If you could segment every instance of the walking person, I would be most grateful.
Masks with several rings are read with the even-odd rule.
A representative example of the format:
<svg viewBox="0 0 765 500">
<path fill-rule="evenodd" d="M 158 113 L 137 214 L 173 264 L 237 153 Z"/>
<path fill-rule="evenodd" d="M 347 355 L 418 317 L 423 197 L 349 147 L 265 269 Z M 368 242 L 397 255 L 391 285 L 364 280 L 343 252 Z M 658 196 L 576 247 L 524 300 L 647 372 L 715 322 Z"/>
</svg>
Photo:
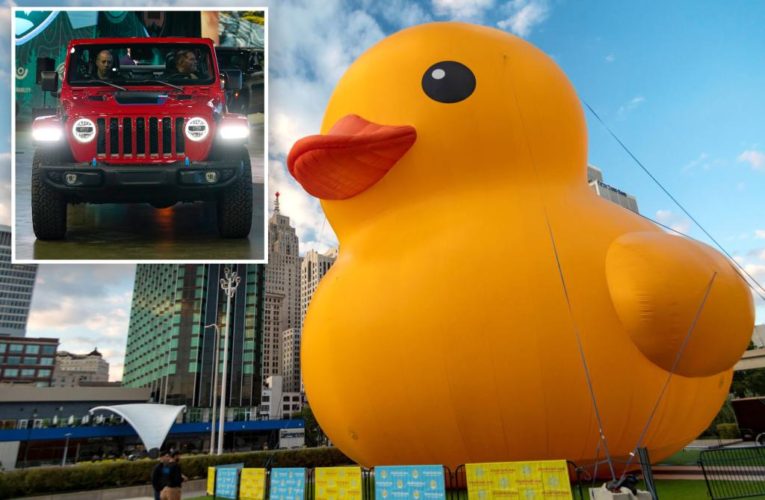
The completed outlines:
<svg viewBox="0 0 765 500">
<path fill-rule="evenodd" d="M 187 480 L 188 478 L 182 474 L 180 463 L 180 453 L 176 451 L 171 453 L 169 461 L 167 465 L 168 469 L 168 473 L 166 477 L 167 481 L 160 495 L 160 500 L 181 500 L 181 488 L 183 481 Z"/>
<path fill-rule="evenodd" d="M 166 451 L 160 455 L 158 463 L 155 466 L 152 472 L 151 481 L 154 493 L 154 500 L 161 500 L 160 497 L 161 492 L 166 485 L 165 471 L 169 477 L 169 468 L 167 466 L 170 459 L 170 454 Z M 167 471 L 164 470 L 167 467 Z"/>
</svg>

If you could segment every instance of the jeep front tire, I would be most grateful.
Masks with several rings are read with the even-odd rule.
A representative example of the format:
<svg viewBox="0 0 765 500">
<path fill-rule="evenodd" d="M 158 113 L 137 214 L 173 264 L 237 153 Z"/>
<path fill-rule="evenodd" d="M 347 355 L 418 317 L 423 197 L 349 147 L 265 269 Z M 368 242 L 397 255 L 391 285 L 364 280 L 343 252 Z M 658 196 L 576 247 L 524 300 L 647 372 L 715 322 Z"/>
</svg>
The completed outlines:
<svg viewBox="0 0 765 500">
<path fill-rule="evenodd" d="M 67 205 L 66 198 L 60 193 L 45 184 L 41 167 L 45 165 L 55 165 L 59 163 L 60 157 L 55 151 L 37 149 L 34 154 L 32 165 L 31 194 L 33 231 L 39 240 L 55 240 L 64 238 L 67 230 Z"/>
<path fill-rule="evenodd" d="M 218 227 L 220 235 L 225 238 L 246 238 L 249 234 L 252 222 L 252 179 L 250 157 L 246 148 L 241 148 L 235 154 L 239 156 L 242 171 L 238 179 L 222 193 L 218 201 L 217 212 Z"/>
</svg>

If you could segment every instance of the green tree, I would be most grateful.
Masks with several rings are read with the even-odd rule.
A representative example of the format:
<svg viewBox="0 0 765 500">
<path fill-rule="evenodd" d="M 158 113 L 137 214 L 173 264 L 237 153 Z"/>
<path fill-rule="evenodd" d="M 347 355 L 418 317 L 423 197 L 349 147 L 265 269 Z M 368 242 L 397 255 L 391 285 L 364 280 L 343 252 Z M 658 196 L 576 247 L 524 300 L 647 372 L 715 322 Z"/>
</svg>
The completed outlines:
<svg viewBox="0 0 765 500">
<path fill-rule="evenodd" d="M 327 440 L 326 436 L 316 420 L 314 415 L 309 405 L 305 405 L 297 417 L 303 419 L 305 426 L 305 442 L 307 447 L 312 447 L 323 446 L 327 444 Z"/>
<path fill-rule="evenodd" d="M 765 396 L 765 368 L 738 371 L 734 373 L 733 380 L 731 387 L 731 393 L 738 398 L 748 397 Z"/>
</svg>

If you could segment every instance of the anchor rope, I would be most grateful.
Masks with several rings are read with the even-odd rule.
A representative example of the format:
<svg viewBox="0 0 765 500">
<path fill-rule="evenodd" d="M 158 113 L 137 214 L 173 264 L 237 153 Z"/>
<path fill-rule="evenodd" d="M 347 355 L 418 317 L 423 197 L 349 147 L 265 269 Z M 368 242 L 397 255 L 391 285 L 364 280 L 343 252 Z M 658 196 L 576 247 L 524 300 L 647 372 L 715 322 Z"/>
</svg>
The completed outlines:
<svg viewBox="0 0 765 500">
<path fill-rule="evenodd" d="M 636 445 L 630 453 L 624 470 L 620 478 L 620 482 L 626 476 L 627 470 L 635 457 L 635 451 L 641 446 L 644 439 L 667 389 L 690 339 L 690 337 L 696 326 L 699 318 L 708 298 L 717 275 L 715 270 L 706 288 L 704 295 L 695 315 L 688 331 L 676 355 L 671 368 L 645 425 L 640 434 Z"/>
<path fill-rule="evenodd" d="M 616 477 L 613 461 L 608 445 L 603 426 L 603 423 L 593 385 L 589 368 L 581 339 L 581 335 L 578 325 L 574 316 L 567 285 L 559 257 L 557 246 L 547 212 L 545 211 L 545 218 L 547 225 L 562 286 L 567 305 L 568 310 L 574 330 L 578 349 L 583 367 L 587 384 L 599 429 L 598 429 L 600 441 L 607 459 L 612 479 Z"/>
</svg>

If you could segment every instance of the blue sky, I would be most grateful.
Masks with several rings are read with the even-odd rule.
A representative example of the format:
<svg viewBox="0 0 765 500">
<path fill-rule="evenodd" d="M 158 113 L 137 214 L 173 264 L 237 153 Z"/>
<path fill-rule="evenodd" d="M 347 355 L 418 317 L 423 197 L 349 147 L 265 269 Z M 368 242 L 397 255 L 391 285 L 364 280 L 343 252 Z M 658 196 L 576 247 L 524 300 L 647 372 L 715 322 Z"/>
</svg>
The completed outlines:
<svg viewBox="0 0 765 500">
<path fill-rule="evenodd" d="M 288 176 L 283 161 L 293 142 L 301 137 L 318 131 L 325 105 L 337 80 L 359 54 L 387 35 L 414 23 L 458 19 L 500 28 L 527 39 L 553 57 L 570 78 L 581 98 L 594 108 L 615 133 L 709 232 L 761 283 L 765 284 L 765 202 L 761 194 L 765 185 L 765 49 L 765 1 L 715 1 L 631 2 L 554 0 L 439 0 L 415 2 L 391 1 L 276 1 L 269 9 L 269 157 L 270 193 L 280 191 L 282 212 L 291 216 L 305 249 L 327 249 L 337 243 L 316 201 L 304 194 Z M 122 364 L 133 267 L 41 266 L 30 325 L 30 335 L 61 337 L 63 349 L 84 350 L 89 343 L 107 342 L 111 362 Z M 640 169 L 588 111 L 589 161 L 603 171 L 606 182 L 636 196 L 643 214 L 705 241 L 702 234 Z M 7 140 L 0 140 L 0 223 L 9 223 L 10 146 Z M 0 101 L 9 102 L 10 75 L 8 47 L 3 44 L 0 50 Z M 76 284 L 95 272 L 109 278 L 98 294 Z M 7 6 L 0 13 L 0 35 L 10 39 L 10 15 Z M 269 2 L 222 2 L 220 8 L 265 5 Z M 206 5 L 210 2 L 185 1 L 180 3 L 150 2 L 154 5 Z M 0 136 L 9 137 L 8 119 L 0 121 Z M 758 303 L 758 323 L 765 323 L 765 303 Z M 76 5 L 118 5 L 122 3 L 80 1 Z M 57 300 L 66 289 L 68 306 Z M 44 5 L 19 1 L 20 6 Z"/>
</svg>

